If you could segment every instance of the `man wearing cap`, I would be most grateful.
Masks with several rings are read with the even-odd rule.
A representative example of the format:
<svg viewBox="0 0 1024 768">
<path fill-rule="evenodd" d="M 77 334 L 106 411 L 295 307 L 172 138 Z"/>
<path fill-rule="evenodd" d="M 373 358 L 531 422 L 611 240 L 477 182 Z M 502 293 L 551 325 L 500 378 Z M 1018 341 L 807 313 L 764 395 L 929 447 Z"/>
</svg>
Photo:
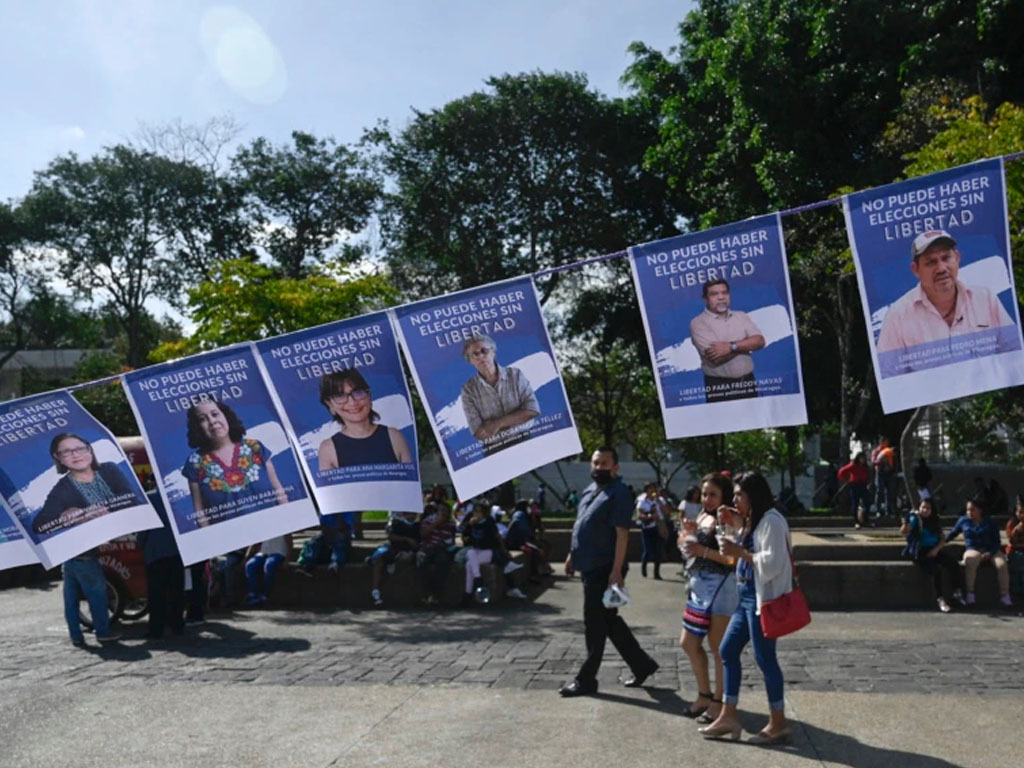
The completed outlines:
<svg viewBox="0 0 1024 768">
<path fill-rule="evenodd" d="M 691 339 L 701 358 L 707 402 L 734 400 L 757 396 L 751 353 L 764 347 L 765 341 L 763 334 L 746 313 L 732 310 L 729 283 L 723 279 L 713 279 L 704 284 L 702 294 L 707 308 L 690 322 Z"/>
<path fill-rule="evenodd" d="M 911 270 L 920 282 L 890 306 L 883 320 L 878 346 L 878 352 L 907 349 L 931 342 L 948 340 L 953 336 L 978 332 L 1014 324 L 999 301 L 987 288 L 979 286 L 968 287 L 958 280 L 960 253 L 953 237 L 945 230 L 932 230 L 920 234 L 913 240 L 911 248 Z"/>
</svg>

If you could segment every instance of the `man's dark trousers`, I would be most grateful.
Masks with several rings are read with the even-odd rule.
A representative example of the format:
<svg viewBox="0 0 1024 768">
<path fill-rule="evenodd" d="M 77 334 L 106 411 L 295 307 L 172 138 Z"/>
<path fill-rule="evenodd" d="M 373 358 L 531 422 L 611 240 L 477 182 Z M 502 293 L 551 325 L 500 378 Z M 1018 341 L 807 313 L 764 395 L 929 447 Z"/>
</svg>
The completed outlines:
<svg viewBox="0 0 1024 768">
<path fill-rule="evenodd" d="M 603 595 L 609 584 L 612 563 L 581 574 L 584 591 L 584 619 L 587 656 L 576 677 L 577 681 L 587 687 L 597 684 L 597 672 L 601 663 L 607 639 L 611 639 L 612 643 L 635 675 L 642 674 L 654 666 L 655 662 L 641 647 L 631 631 L 616 609 L 607 609 L 603 603 Z"/>
<path fill-rule="evenodd" d="M 172 633 L 180 634 L 183 630 L 185 598 L 184 593 L 184 567 L 179 556 L 160 558 L 146 566 L 149 617 L 148 634 L 152 637 L 163 636 L 165 625 L 169 623 Z"/>
</svg>

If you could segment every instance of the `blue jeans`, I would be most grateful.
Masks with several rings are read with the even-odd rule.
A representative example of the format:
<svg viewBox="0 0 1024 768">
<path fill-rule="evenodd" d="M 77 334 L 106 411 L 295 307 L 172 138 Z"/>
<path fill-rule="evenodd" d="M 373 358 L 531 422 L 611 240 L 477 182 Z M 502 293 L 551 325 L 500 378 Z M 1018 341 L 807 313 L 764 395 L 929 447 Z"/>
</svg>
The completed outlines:
<svg viewBox="0 0 1024 768">
<path fill-rule="evenodd" d="M 643 565 L 651 561 L 656 564 L 660 564 L 662 559 L 661 554 L 661 541 L 657 527 L 641 528 L 642 552 L 642 556 L 641 561 Z"/>
<path fill-rule="evenodd" d="M 738 702 L 742 673 L 741 654 L 748 642 L 752 642 L 754 657 L 764 677 L 769 706 L 772 711 L 784 710 L 784 686 L 782 673 L 776 657 L 776 641 L 764 637 L 756 610 L 756 596 L 753 580 L 739 585 L 739 604 L 732 616 L 721 643 L 720 650 L 724 668 L 724 702 L 736 706 Z"/>
<path fill-rule="evenodd" d="M 855 524 L 859 522 L 857 518 L 857 509 L 859 504 L 863 503 L 865 515 L 869 514 L 871 510 L 871 501 L 868 496 L 867 487 L 864 485 L 850 483 L 849 487 L 850 499 L 850 509 L 851 515 Z"/>
<path fill-rule="evenodd" d="M 106 582 L 102 569 L 97 558 L 79 560 L 75 559 L 66 561 L 62 567 L 63 581 L 64 612 L 71 639 L 76 642 L 84 641 L 79 618 L 79 599 L 84 596 L 89 605 L 96 637 L 106 637 L 109 633 L 108 600 L 106 590 Z"/>
<path fill-rule="evenodd" d="M 875 475 L 876 492 L 875 513 L 878 516 L 885 514 L 889 511 L 892 501 L 890 483 L 892 475 L 891 471 L 884 471 L 876 470 Z"/>
<path fill-rule="evenodd" d="M 285 559 L 284 555 L 277 553 L 267 555 L 259 551 L 245 563 L 245 572 L 248 597 L 261 596 L 268 599 L 271 590 L 276 572 Z M 260 576 L 262 572 L 262 589 L 260 585 Z"/>
</svg>

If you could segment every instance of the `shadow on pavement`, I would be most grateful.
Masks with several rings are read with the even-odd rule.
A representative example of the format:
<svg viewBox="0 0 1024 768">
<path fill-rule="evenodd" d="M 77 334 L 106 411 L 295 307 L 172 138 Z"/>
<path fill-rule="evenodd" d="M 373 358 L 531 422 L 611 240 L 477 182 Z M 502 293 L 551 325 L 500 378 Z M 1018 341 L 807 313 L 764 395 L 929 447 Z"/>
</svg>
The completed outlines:
<svg viewBox="0 0 1024 768">
<path fill-rule="evenodd" d="M 953 763 L 945 759 L 902 750 L 879 747 L 864 743 L 851 736 L 821 728 L 807 723 L 794 723 L 795 745 L 791 747 L 785 747 L 785 751 L 797 751 L 804 740 L 808 741 L 815 751 L 814 759 L 827 764 L 845 765 L 855 768 L 870 768 L 876 766 L 883 768 L 964 768 L 959 764 Z"/>
<path fill-rule="evenodd" d="M 148 639 L 143 636 L 125 635 L 124 640 L 144 640 L 144 645 L 113 645 L 99 650 L 114 653 L 131 650 L 139 653 L 138 659 L 151 657 L 150 650 L 171 651 L 198 658 L 242 658 L 256 654 L 273 653 L 295 653 L 307 651 L 312 647 L 310 641 L 303 638 L 289 638 L 267 637 L 231 624 L 209 621 L 196 630 L 187 631 L 182 635 L 167 635 L 158 639 Z M 130 656 L 112 655 L 108 657 L 132 661 Z"/>
</svg>

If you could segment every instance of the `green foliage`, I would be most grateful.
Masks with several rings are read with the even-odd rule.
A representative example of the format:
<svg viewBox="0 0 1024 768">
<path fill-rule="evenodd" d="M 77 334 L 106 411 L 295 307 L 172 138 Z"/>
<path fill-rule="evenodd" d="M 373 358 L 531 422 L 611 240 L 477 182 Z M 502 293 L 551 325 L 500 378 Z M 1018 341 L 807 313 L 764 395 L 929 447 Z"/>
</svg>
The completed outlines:
<svg viewBox="0 0 1024 768">
<path fill-rule="evenodd" d="M 645 147 L 655 137 L 652 115 L 643 113 L 639 104 L 607 99 L 589 88 L 583 75 L 531 73 L 490 78 L 487 90 L 476 92 L 428 112 L 418 112 L 407 128 L 394 136 L 380 128 L 368 136 L 379 148 L 379 163 L 395 184 L 385 199 L 381 222 L 388 260 L 400 289 L 413 296 L 478 285 L 571 262 L 584 257 L 619 250 L 630 244 L 674 233 L 663 182 L 640 167 Z M 542 298 L 547 301 L 562 281 L 560 274 L 541 279 Z"/>
<path fill-rule="evenodd" d="M 990 113 L 978 97 L 972 97 L 957 105 L 936 105 L 931 112 L 948 127 L 917 151 L 909 154 L 910 163 L 905 170 L 908 177 L 922 175 L 984 158 L 1024 151 L 1024 106 L 1006 102 Z M 1019 286 L 1024 275 L 1021 257 L 1024 252 L 1024 163 L 1019 161 L 1006 163 L 1005 170 L 1008 214 L 1011 225 L 1011 250 L 1014 255 L 1015 280 Z"/>
<path fill-rule="evenodd" d="M 189 292 L 188 309 L 197 328 L 188 339 L 165 343 L 150 356 L 155 361 L 166 360 L 239 342 L 264 338 L 366 313 L 394 302 L 396 294 L 388 278 L 381 275 L 357 275 L 338 270 L 331 272 L 321 270 L 302 279 L 281 276 L 276 269 L 253 260 L 227 260 L 218 264 L 210 280 L 201 283 Z"/>
<path fill-rule="evenodd" d="M 933 110 L 935 117 L 949 126 L 911 156 L 905 173 L 909 176 L 922 175 L 982 158 L 1024 151 L 1024 106 L 1007 103 L 990 112 L 976 96 L 960 104 L 938 105 Z M 1024 394 L 1019 386 L 948 403 L 944 410 L 951 452 L 960 459 L 968 461 L 1024 463 Z M 1005 164 L 1005 173 L 1015 280 L 1018 286 L 1024 278 L 1021 257 L 1024 251 L 1024 164 L 1019 161 Z"/>
<path fill-rule="evenodd" d="M 71 154 L 58 158 L 37 175 L 32 190 L 23 203 L 33 240 L 57 252 L 57 272 L 80 297 L 105 303 L 121 325 L 128 341 L 128 364 L 139 365 L 145 357 L 143 325 L 147 302 L 157 297 L 174 301 L 189 276 L 173 250 L 181 210 L 190 208 L 192 197 L 202 186 L 202 173 L 196 168 L 124 146 L 114 146 L 86 162 Z"/>
<path fill-rule="evenodd" d="M 368 171 L 359 154 L 329 138 L 325 139 L 294 130 L 291 146 L 274 147 L 263 137 L 238 150 L 232 161 L 234 179 L 244 198 L 251 225 L 255 226 L 255 239 L 288 278 L 300 278 L 335 254 L 343 263 L 352 263 L 362 255 L 361 250 L 347 242 L 347 236 L 365 227 L 380 192 L 379 184 Z"/>
<path fill-rule="evenodd" d="M 116 435 L 121 436 L 139 435 L 140 431 L 120 382 L 115 381 L 75 391 L 75 396 L 82 406 Z M 118 356 L 107 352 L 99 352 L 84 359 L 77 368 L 74 383 L 94 381 L 116 374 L 125 372 Z"/>
</svg>

